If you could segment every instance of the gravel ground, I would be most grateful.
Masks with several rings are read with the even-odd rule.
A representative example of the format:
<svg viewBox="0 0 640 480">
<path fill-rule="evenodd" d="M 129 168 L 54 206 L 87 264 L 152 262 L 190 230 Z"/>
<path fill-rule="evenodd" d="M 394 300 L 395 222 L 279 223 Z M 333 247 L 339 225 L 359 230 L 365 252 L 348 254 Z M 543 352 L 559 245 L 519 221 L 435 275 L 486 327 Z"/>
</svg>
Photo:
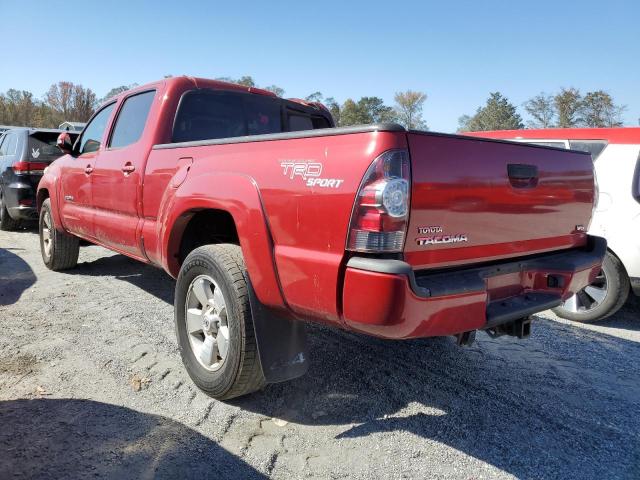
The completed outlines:
<svg viewBox="0 0 640 480">
<path fill-rule="evenodd" d="M 82 248 L 79 267 L 64 274 L 47 271 L 41 260 L 35 231 L 0 232 L 0 478 L 85 478 L 89 476 L 124 478 L 169 478 L 197 476 L 204 478 L 439 478 L 560 478 L 565 479 L 640 478 L 640 302 L 635 297 L 611 320 L 595 327 L 564 322 L 547 313 L 537 318 L 530 340 L 494 339 L 480 333 L 475 345 L 461 350 L 450 337 L 393 343 L 317 326 L 310 327 L 312 365 L 306 377 L 274 386 L 247 398 L 221 403 L 203 395 L 191 384 L 178 357 L 172 321 L 173 281 L 164 273 L 98 247 Z"/>
</svg>

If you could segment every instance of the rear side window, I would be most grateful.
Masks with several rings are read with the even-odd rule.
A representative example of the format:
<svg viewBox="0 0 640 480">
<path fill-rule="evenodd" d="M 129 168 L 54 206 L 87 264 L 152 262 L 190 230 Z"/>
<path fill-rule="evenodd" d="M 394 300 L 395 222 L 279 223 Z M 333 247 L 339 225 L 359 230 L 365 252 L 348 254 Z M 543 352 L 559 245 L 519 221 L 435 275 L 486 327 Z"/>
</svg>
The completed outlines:
<svg viewBox="0 0 640 480">
<path fill-rule="evenodd" d="M 60 133 L 52 132 L 34 132 L 29 135 L 28 142 L 27 157 L 32 160 L 36 160 L 40 161 L 44 160 L 51 161 L 56 158 L 60 157 L 62 153 L 56 145 L 57 138 Z"/>
<path fill-rule="evenodd" d="M 106 129 L 109 118 L 116 103 L 112 103 L 104 108 L 97 114 L 92 119 L 85 129 L 80 140 L 79 153 L 81 154 L 94 152 L 99 150 L 104 133 Z"/>
<path fill-rule="evenodd" d="M 313 124 L 312 120 L 310 116 L 296 115 L 289 115 L 289 130 L 294 131 L 313 130 Z"/>
<path fill-rule="evenodd" d="M 313 128 L 316 129 L 331 128 L 332 126 L 327 118 L 322 116 L 312 116 L 312 118 Z"/>
<path fill-rule="evenodd" d="M 202 89 L 190 91 L 184 94 L 181 100 L 174 124 L 172 142 L 182 142 L 274 133 L 282 132 L 281 113 L 281 101 L 276 98 L 252 94 Z"/>
<path fill-rule="evenodd" d="M 117 148 L 128 146 L 138 141 L 142 135 L 153 100 L 155 96 L 155 91 L 148 91 L 127 98 L 124 103 L 118 115 L 110 142 L 110 147 Z"/>
<path fill-rule="evenodd" d="M 324 117 L 296 112 L 294 113 L 289 113 L 288 117 L 289 127 L 289 131 L 298 131 L 318 129 L 331 127 L 330 122 Z"/>
<path fill-rule="evenodd" d="M 570 149 L 575 150 L 587 152 L 591 154 L 593 162 L 597 159 L 607 145 L 607 141 L 595 141 L 575 140 L 570 140 Z"/>
<path fill-rule="evenodd" d="M 0 156 L 4 156 L 4 141 L 6 137 L 4 134 L 2 135 L 0 135 Z"/>
</svg>

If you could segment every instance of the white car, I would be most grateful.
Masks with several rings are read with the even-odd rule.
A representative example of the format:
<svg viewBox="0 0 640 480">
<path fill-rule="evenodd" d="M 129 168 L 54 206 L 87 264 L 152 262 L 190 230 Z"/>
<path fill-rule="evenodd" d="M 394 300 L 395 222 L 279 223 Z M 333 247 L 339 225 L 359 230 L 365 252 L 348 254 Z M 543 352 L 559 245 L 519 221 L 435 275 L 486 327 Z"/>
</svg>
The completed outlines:
<svg viewBox="0 0 640 480">
<path fill-rule="evenodd" d="M 514 130 L 469 133 L 474 136 L 509 140 L 562 148 L 587 151 L 592 154 L 599 188 L 599 197 L 589 230 L 590 234 L 601 236 L 607 239 L 609 251 L 604 261 L 601 273 L 592 284 L 565 301 L 563 305 L 554 309 L 555 313 L 564 318 L 584 322 L 601 320 L 615 313 L 625 303 L 630 290 L 640 296 L 640 128 L 611 128 L 589 129 L 564 129 Z"/>
</svg>

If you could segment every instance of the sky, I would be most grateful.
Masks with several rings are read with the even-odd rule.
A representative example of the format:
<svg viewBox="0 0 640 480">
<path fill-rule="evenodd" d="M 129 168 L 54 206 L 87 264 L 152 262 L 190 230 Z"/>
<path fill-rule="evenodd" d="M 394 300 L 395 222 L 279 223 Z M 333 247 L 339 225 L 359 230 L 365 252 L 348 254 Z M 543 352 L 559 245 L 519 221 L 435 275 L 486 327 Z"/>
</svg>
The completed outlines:
<svg viewBox="0 0 640 480">
<path fill-rule="evenodd" d="M 395 92 L 410 89 L 427 93 L 423 116 L 432 131 L 454 132 L 461 114 L 472 114 L 493 91 L 501 91 L 524 115 L 523 102 L 542 91 L 552 93 L 563 87 L 577 87 L 583 92 L 600 89 L 608 91 L 617 103 L 628 106 L 624 114 L 625 125 L 639 125 L 640 109 L 640 1 L 540 0 L 533 2 L 503 1 L 333 1 L 311 2 L 297 1 L 223 2 L 192 0 L 51 2 L 22 0 L 0 0 L 2 51 L 0 59 L 0 93 L 10 88 L 28 90 L 41 98 L 51 84 L 64 79 L 93 89 L 100 98 L 115 86 L 154 81 L 166 75 L 189 75 L 209 78 L 251 75 L 261 87 L 274 84 L 285 89 L 285 97 L 304 97 L 315 91 L 342 101 L 363 96 L 379 96 L 392 105 Z"/>
</svg>

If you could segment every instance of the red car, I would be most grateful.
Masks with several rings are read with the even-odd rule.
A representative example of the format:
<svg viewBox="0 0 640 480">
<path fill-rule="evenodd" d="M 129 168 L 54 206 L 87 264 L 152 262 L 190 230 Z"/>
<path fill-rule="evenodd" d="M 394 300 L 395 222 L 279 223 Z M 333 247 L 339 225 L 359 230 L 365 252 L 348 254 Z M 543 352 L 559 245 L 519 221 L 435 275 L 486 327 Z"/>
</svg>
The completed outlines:
<svg viewBox="0 0 640 480">
<path fill-rule="evenodd" d="M 322 105 L 281 99 L 266 91 L 210 80 L 183 77 L 167 79 L 126 92 L 99 109 L 73 146 L 62 133 L 59 144 L 66 154 L 47 169 L 38 189 L 42 254 L 46 266 L 57 271 L 76 265 L 80 238 L 162 268 L 177 279 L 175 294 L 175 324 L 182 358 L 190 376 L 202 390 L 219 399 L 250 393 L 267 383 L 289 379 L 305 373 L 308 362 L 302 319 L 391 339 L 456 335 L 461 344 L 470 343 L 476 330 L 527 337 L 531 314 L 557 305 L 593 280 L 599 270 L 607 242 L 586 234 L 595 198 L 593 168 L 588 154 L 488 140 L 407 130 L 395 124 L 334 128 L 330 114 Z"/>
</svg>

